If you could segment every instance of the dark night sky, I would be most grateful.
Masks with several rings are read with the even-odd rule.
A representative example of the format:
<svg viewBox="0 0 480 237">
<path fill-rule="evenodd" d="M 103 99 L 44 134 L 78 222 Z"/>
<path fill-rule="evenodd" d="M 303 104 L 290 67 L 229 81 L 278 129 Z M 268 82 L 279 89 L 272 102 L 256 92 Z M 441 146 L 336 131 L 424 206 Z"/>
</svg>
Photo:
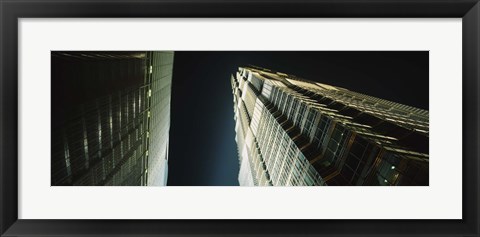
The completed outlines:
<svg viewBox="0 0 480 237">
<path fill-rule="evenodd" d="M 337 52 L 333 51 L 303 52 L 274 52 L 220 51 L 216 52 L 188 51 L 175 52 L 172 88 L 172 94 L 168 186 L 238 186 L 237 178 L 239 167 L 234 127 L 233 98 L 230 82 L 230 75 L 236 72 L 238 66 L 255 65 L 302 77 L 306 79 L 340 87 L 428 110 L 429 87 L 428 80 L 428 52 L 360 52 Z"/>
</svg>

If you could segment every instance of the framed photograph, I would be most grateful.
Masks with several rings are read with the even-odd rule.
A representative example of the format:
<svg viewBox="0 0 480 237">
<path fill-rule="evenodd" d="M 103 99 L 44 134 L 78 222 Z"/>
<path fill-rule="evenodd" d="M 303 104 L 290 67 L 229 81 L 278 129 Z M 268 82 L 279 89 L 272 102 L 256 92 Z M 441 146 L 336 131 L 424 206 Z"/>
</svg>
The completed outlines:
<svg viewBox="0 0 480 237">
<path fill-rule="evenodd" d="M 1 16 L 1 179 L 0 236 L 96 235 L 161 236 L 213 235 L 270 236 L 274 235 L 345 236 L 377 235 L 404 236 L 440 235 L 451 236 L 479 236 L 478 107 L 480 5 L 477 0 L 459 1 L 293 1 L 114 1 L 1 1 Z"/>
</svg>

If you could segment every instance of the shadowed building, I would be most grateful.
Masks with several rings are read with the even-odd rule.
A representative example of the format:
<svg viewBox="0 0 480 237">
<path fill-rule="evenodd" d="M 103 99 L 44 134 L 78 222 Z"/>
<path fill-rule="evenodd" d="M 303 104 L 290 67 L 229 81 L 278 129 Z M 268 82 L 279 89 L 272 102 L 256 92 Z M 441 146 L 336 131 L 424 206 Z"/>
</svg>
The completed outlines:
<svg viewBox="0 0 480 237">
<path fill-rule="evenodd" d="M 54 51 L 51 56 L 52 74 L 52 136 L 51 186 L 66 185 L 112 185 L 116 186 L 165 185 L 167 176 L 168 144 L 168 136 L 170 124 L 170 97 L 173 61 L 173 52 L 104 52 L 88 51 L 84 52 Z"/>
<path fill-rule="evenodd" d="M 243 186 L 261 186 L 265 185 L 282 186 L 335 185 L 407 185 L 416 186 L 429 184 L 429 138 L 428 111 L 377 98 L 345 89 L 299 78 L 295 76 L 256 67 L 241 67 L 231 79 L 234 97 L 235 127 L 240 166 L 239 183 Z"/>
</svg>

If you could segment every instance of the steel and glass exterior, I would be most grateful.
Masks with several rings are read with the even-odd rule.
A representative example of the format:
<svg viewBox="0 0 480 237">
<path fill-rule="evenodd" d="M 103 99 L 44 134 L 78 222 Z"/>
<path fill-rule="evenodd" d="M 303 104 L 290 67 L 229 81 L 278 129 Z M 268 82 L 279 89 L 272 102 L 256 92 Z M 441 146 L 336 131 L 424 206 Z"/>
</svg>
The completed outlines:
<svg viewBox="0 0 480 237">
<path fill-rule="evenodd" d="M 241 67 L 231 78 L 234 105 L 236 140 L 238 147 L 240 170 L 238 179 L 241 186 L 266 186 L 357 185 L 398 185 L 421 186 L 429 184 L 429 120 L 428 111 L 374 97 L 342 88 L 306 80 L 295 76 L 256 67 Z"/>
<path fill-rule="evenodd" d="M 151 185 L 158 186 L 166 185 L 168 157 L 168 136 L 170 124 L 170 99 L 174 52 L 52 52 L 52 136 L 51 185 L 80 185 L 85 186 L 98 185 L 131 186 Z"/>
</svg>

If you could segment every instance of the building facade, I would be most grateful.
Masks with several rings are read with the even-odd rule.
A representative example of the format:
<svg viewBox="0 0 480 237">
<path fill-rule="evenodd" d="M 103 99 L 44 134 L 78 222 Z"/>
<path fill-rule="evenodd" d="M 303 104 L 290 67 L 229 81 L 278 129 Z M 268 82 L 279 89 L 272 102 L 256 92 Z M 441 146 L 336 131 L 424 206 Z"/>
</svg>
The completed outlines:
<svg viewBox="0 0 480 237">
<path fill-rule="evenodd" d="M 166 185 L 168 165 L 168 136 L 170 124 L 170 97 L 174 52 L 97 52 L 93 51 L 81 52 L 59 52 L 52 52 L 52 81 L 51 186 L 73 185 L 90 186 L 112 185 L 117 186 L 137 186 L 150 185 L 159 186 Z"/>
<path fill-rule="evenodd" d="M 272 186 L 365 185 L 369 186 L 392 185 L 424 186 L 429 184 L 429 122 L 428 111 L 355 92 L 342 88 L 306 80 L 295 76 L 256 67 L 241 67 L 231 79 L 234 105 L 236 140 L 238 147 L 240 170 L 238 179 L 241 186 Z"/>
</svg>

